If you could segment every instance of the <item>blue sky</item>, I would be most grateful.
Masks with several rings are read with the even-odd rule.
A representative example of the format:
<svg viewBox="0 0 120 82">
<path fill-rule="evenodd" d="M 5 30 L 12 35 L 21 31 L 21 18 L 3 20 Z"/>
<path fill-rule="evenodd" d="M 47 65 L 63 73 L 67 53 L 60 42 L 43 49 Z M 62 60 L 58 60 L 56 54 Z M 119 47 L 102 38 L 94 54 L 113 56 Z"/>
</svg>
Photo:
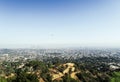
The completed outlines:
<svg viewBox="0 0 120 82">
<path fill-rule="evenodd" d="M 0 48 L 10 48 L 34 46 L 47 47 L 51 48 L 54 47 L 79 47 L 83 46 L 108 47 L 120 47 L 120 1 L 118 0 L 0 0 Z"/>
</svg>

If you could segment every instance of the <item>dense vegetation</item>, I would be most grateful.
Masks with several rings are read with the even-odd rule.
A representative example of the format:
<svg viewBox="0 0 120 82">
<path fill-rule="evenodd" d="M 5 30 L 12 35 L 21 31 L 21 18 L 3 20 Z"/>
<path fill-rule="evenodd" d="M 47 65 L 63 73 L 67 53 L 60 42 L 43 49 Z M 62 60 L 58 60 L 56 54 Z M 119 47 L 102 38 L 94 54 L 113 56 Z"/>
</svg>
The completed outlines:
<svg viewBox="0 0 120 82">
<path fill-rule="evenodd" d="M 112 75 L 111 80 L 109 81 L 114 82 L 119 82 L 120 80 L 120 72 L 113 72 Z"/>
<path fill-rule="evenodd" d="M 108 58 L 85 58 L 87 57 L 79 59 L 73 60 L 67 60 L 56 58 L 46 60 L 42 61 L 44 62 L 36 60 L 31 60 L 15 62 L 5 62 L 5 61 L 0 64 L 0 82 L 120 82 L 120 71 L 118 70 L 111 71 L 109 68 L 108 64 L 104 63 L 107 62 L 111 62 L 106 60 Z M 63 73 L 64 70 L 68 67 L 63 65 L 68 62 L 69 62 L 76 64 L 75 65 L 75 70 L 74 72 L 70 71 L 67 74 L 63 74 Z M 58 72 L 64 75 L 59 78 L 53 80 L 53 74 L 59 73 Z M 71 74 L 75 72 L 76 72 L 75 76 L 78 78 L 76 79 L 72 77 L 71 78 Z M 117 59 L 112 59 L 111 61 L 119 62 L 118 61 Z M 97 61 L 97 62 L 94 61 L 98 60 Z M 53 71 L 50 70 L 52 69 Z"/>
</svg>

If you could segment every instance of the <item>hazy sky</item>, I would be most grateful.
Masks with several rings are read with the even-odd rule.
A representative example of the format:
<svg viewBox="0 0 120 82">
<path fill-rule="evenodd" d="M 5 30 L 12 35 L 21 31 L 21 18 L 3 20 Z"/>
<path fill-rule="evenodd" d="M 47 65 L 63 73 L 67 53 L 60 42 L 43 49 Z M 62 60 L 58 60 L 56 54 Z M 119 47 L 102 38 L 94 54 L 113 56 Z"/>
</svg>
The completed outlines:
<svg viewBox="0 0 120 82">
<path fill-rule="evenodd" d="M 120 47 L 120 0 L 0 0 L 0 48 L 4 47 L 25 47 L 33 45 L 35 46 L 48 47 L 54 47 L 63 46 L 61 47 L 70 46 L 103 46 L 107 47 L 109 46 Z"/>
</svg>

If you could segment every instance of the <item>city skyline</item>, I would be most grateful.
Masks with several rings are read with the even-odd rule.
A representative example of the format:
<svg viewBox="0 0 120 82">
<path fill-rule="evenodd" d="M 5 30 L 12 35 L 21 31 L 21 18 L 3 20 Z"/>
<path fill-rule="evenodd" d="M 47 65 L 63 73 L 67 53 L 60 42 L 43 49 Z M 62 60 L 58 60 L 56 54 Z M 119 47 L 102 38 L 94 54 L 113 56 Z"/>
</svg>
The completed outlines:
<svg viewBox="0 0 120 82">
<path fill-rule="evenodd" d="M 49 48 L 62 47 L 113 47 L 120 47 L 120 37 L 119 39 L 120 31 L 120 10 L 119 12 L 120 6 L 120 1 L 118 0 L 0 0 L 0 48 L 13 48 L 24 47 L 22 48 L 36 46 Z"/>
</svg>

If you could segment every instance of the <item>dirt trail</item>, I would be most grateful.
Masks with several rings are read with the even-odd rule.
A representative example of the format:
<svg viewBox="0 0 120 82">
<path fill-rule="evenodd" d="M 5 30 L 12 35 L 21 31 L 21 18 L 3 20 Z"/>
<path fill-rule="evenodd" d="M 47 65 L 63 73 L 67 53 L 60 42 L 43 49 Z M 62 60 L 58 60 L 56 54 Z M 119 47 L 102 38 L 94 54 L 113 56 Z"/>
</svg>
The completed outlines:
<svg viewBox="0 0 120 82">
<path fill-rule="evenodd" d="M 65 76 L 63 74 L 59 72 L 58 74 L 53 74 L 53 76 L 52 80 L 54 80 L 58 78 L 62 78 L 60 77 Z"/>
<path fill-rule="evenodd" d="M 39 82 L 46 82 L 41 78 L 40 77 Z"/>
<path fill-rule="evenodd" d="M 67 74 L 66 73 L 68 74 L 71 68 L 72 70 L 70 71 L 74 71 L 75 70 L 74 63 L 67 63 L 63 65 L 66 66 L 67 65 L 68 66 L 63 72 L 63 74 Z"/>
<path fill-rule="evenodd" d="M 80 72 L 76 71 L 78 72 L 75 72 L 75 66 L 74 68 L 75 64 L 73 63 L 67 63 L 62 65 L 65 67 L 67 67 L 63 72 L 63 73 L 58 71 L 54 69 L 53 71 L 57 73 L 56 74 L 52 74 L 52 78 L 53 76 L 52 80 L 54 80 L 58 78 L 60 78 L 66 74 L 70 74 L 69 73 L 72 72 L 70 75 L 71 77 L 72 78 L 78 80 L 79 80 L 77 76 L 75 75 Z"/>
</svg>

